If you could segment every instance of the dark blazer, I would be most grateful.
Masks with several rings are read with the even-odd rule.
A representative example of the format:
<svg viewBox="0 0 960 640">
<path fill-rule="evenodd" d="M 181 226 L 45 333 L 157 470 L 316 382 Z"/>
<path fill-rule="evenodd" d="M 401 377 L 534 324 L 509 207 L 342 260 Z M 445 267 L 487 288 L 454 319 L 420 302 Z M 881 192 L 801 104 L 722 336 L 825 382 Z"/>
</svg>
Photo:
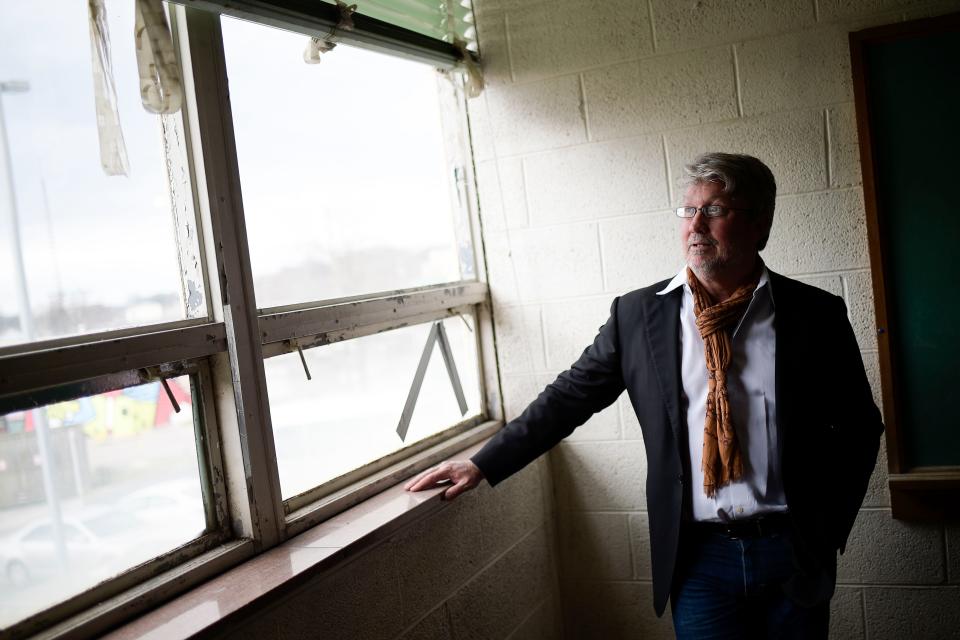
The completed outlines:
<svg viewBox="0 0 960 640">
<path fill-rule="evenodd" d="M 837 549 L 842 552 L 875 465 L 883 425 L 866 377 L 859 350 L 842 298 L 770 272 L 770 281 L 775 309 L 776 353 L 776 399 L 784 488 L 795 536 L 796 574 L 785 589 L 799 603 L 811 605 L 830 599 L 835 585 Z M 655 611 L 663 614 L 674 578 L 681 522 L 690 500 L 687 441 L 681 410 L 679 312 L 683 287 L 658 297 L 668 280 L 614 299 L 609 318 L 591 344 L 569 370 L 560 374 L 517 418 L 503 427 L 472 459 L 493 486 L 557 444 L 594 413 L 612 404 L 625 388 L 641 425 L 648 466 L 646 495 L 649 519 Z"/>
</svg>

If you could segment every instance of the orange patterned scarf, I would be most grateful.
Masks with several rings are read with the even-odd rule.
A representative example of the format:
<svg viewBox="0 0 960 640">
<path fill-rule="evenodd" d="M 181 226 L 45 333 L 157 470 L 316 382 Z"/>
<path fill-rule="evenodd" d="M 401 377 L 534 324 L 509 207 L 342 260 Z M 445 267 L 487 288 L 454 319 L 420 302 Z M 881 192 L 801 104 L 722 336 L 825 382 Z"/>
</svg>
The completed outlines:
<svg viewBox="0 0 960 640">
<path fill-rule="evenodd" d="M 701 468 L 704 474 L 704 492 L 709 497 L 714 497 L 719 488 L 732 481 L 740 479 L 743 474 L 742 456 L 735 429 L 730 418 L 726 382 L 726 373 L 731 360 L 731 338 L 729 329 L 737 323 L 747 308 L 757 284 L 756 278 L 739 288 L 725 301 L 716 303 L 688 267 L 687 279 L 693 295 L 696 323 L 705 346 L 705 358 L 708 380 L 702 463 Z"/>
</svg>

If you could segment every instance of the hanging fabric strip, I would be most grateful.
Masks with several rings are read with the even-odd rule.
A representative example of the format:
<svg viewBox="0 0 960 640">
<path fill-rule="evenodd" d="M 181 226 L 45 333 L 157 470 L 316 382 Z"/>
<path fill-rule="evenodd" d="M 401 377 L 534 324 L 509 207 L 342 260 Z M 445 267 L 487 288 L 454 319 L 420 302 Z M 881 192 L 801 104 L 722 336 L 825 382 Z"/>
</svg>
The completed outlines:
<svg viewBox="0 0 960 640">
<path fill-rule="evenodd" d="M 471 53 L 467 48 L 467 44 L 464 40 L 457 39 L 454 43 L 461 55 L 461 59 L 457 67 L 463 74 L 465 92 L 468 98 L 476 98 L 481 94 L 485 86 L 482 71 L 479 66 L 474 60 Z"/>
<path fill-rule="evenodd" d="M 140 88 L 141 98 L 144 108 L 151 113 L 170 114 L 178 111 L 182 103 L 183 91 L 170 30 L 166 17 L 162 0 L 135 0 L 135 37 L 137 62 L 140 80 Z"/>
<path fill-rule="evenodd" d="M 128 175 L 128 160 L 118 112 L 116 90 L 112 67 L 109 35 L 104 0 L 88 0 L 88 19 L 91 43 L 92 65 L 94 85 L 95 106 L 102 168 L 107 175 Z"/>
<path fill-rule="evenodd" d="M 339 22 L 324 37 L 311 37 L 305 50 L 303 56 L 305 62 L 309 64 L 316 64 L 321 62 L 321 55 L 327 53 L 334 49 L 337 43 L 335 37 L 338 30 L 351 31 L 355 28 L 352 17 L 357 8 L 356 4 L 348 5 L 340 0 L 335 0 L 339 10 L 340 18 Z"/>
</svg>

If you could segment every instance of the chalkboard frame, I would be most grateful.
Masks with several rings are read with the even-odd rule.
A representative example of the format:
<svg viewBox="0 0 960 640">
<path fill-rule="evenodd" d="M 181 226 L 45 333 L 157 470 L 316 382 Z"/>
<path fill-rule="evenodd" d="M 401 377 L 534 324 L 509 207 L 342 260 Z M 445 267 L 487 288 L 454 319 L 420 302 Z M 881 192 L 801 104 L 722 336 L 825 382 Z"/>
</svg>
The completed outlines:
<svg viewBox="0 0 960 640">
<path fill-rule="evenodd" d="M 882 218 L 879 213 L 884 203 L 879 201 L 874 136 L 870 115 L 867 58 L 864 51 L 871 45 L 960 31 L 960 12 L 947 15 L 872 28 L 849 34 L 855 105 L 874 297 L 887 451 L 892 514 L 894 518 L 915 521 L 960 521 L 960 466 L 909 466 L 906 448 L 908 430 L 917 427 L 906 423 L 898 411 L 903 391 L 898 383 L 896 345 L 898 327 L 891 323 L 892 313 L 886 285 L 891 267 L 884 255 L 889 255 L 888 237 L 884 233 Z"/>
</svg>

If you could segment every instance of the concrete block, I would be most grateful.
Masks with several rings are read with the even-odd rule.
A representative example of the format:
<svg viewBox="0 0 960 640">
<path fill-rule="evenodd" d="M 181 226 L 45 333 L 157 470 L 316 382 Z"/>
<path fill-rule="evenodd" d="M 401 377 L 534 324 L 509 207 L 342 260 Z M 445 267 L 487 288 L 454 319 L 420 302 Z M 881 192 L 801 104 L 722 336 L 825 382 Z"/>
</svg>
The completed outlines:
<svg viewBox="0 0 960 640">
<path fill-rule="evenodd" d="M 650 285 L 655 282 L 674 276 L 684 264 L 680 238 L 680 219 L 667 210 L 657 213 L 639 215 L 600 221 L 600 232 L 606 290 L 619 294 Z"/>
<path fill-rule="evenodd" d="M 872 391 L 875 404 L 883 411 L 882 396 L 882 387 L 879 360 L 879 354 L 876 350 L 875 351 L 861 352 L 867 377 Z"/>
<path fill-rule="evenodd" d="M 485 84 L 489 86 L 504 85 L 513 82 L 510 60 L 510 48 L 507 31 L 505 11 L 487 11 L 480 8 L 484 3 L 477 3 L 474 13 L 477 27 L 477 40 L 480 51 L 481 62 Z"/>
<path fill-rule="evenodd" d="M 960 1 L 956 0 L 950 0 L 948 1 L 927 3 L 919 5 L 914 8 L 910 8 L 904 11 L 902 15 L 904 21 L 933 17 L 955 12 L 960 10 Z"/>
<path fill-rule="evenodd" d="M 883 587 L 864 589 L 865 607 L 869 640 L 901 640 L 905 638 L 913 638 L 929 640 L 942 640 L 955 639 L 960 628 L 960 587 L 926 588 Z"/>
<path fill-rule="evenodd" d="M 816 276 L 811 276 L 797 277 L 796 279 L 807 284 L 811 285 L 838 296 L 843 296 L 843 279 L 841 275 L 820 275 Z"/>
<path fill-rule="evenodd" d="M 563 441 L 572 442 L 615 440 L 620 438 L 620 421 L 617 407 L 613 405 L 590 417 L 586 423 L 579 427 Z"/>
<path fill-rule="evenodd" d="M 553 224 L 667 207 L 668 197 L 662 146 L 659 136 L 647 136 L 567 148 L 557 151 L 529 156 L 524 159 L 524 174 L 531 226 Z"/>
<path fill-rule="evenodd" d="M 645 486 L 647 465 L 643 446 L 640 441 L 622 442 L 594 442 L 562 443 L 550 453 L 556 488 L 558 509 L 576 511 L 640 511 L 646 509 Z"/>
<path fill-rule="evenodd" d="M 640 424 L 627 393 L 623 393 L 616 402 L 620 412 L 620 417 L 622 428 L 622 438 L 625 440 L 642 440 L 642 432 Z"/>
<path fill-rule="evenodd" d="M 862 181 L 858 135 L 855 111 L 853 103 L 847 103 L 826 108 L 828 124 L 828 150 L 830 166 L 830 187 L 837 188 L 860 185 Z"/>
<path fill-rule="evenodd" d="M 876 328 L 876 316 L 874 304 L 873 285 L 870 271 L 859 271 L 845 274 L 848 295 L 846 301 L 849 317 L 857 338 L 860 348 L 864 350 L 874 350 L 878 348 Z"/>
<path fill-rule="evenodd" d="M 424 618 L 416 624 L 416 626 L 403 635 L 399 640 L 448 640 L 452 638 L 448 620 L 448 616 L 445 604 L 435 609 Z"/>
<path fill-rule="evenodd" d="M 403 626 L 399 581 L 393 543 L 386 542 L 370 550 L 318 583 L 309 585 L 282 605 L 285 613 L 277 618 L 281 637 L 290 639 L 311 637 L 350 638 L 359 640 L 392 639 Z"/>
<path fill-rule="evenodd" d="M 559 524 L 561 543 L 562 574 L 564 579 L 587 580 L 628 580 L 632 578 L 631 541 L 628 526 L 628 513 L 561 512 Z"/>
<path fill-rule="evenodd" d="M 555 598 L 551 598 L 537 607 L 509 636 L 506 640 L 561 640 L 563 633 L 560 625 L 559 606 Z"/>
<path fill-rule="evenodd" d="M 846 551 L 839 559 L 837 579 L 839 583 L 874 584 L 941 584 L 945 581 L 943 538 L 942 526 L 904 522 L 893 519 L 889 510 L 861 510 L 855 523 L 846 547 Z"/>
<path fill-rule="evenodd" d="M 504 375 L 501 380 L 505 406 L 506 417 L 508 421 L 518 417 L 522 412 L 556 376 L 551 374 L 526 374 L 522 375 Z"/>
<path fill-rule="evenodd" d="M 633 578 L 640 580 L 652 580 L 652 569 L 650 547 L 649 520 L 647 513 L 638 513 L 629 515 L 629 524 L 633 565 Z"/>
<path fill-rule="evenodd" d="M 446 505 L 439 512 L 412 524 L 395 537 L 395 545 L 400 587 L 403 605 L 403 627 L 410 625 L 443 600 L 478 570 L 482 563 L 482 522 L 479 496 L 474 491 Z"/>
<path fill-rule="evenodd" d="M 567 369 L 578 359 L 583 352 L 594 340 L 600 328 L 610 317 L 611 295 L 595 298 L 590 298 L 543 304 L 544 339 L 546 350 L 546 366 L 552 370 Z"/>
<path fill-rule="evenodd" d="M 543 334 L 541 322 L 541 305 L 530 305 L 528 306 L 499 306 L 494 308 L 494 320 L 496 331 L 497 351 L 501 374 L 533 373 L 546 369 L 543 342 Z"/>
<path fill-rule="evenodd" d="M 476 492 L 479 503 L 480 530 L 482 537 L 482 550 L 484 559 L 488 560 L 504 551 L 535 528 L 541 525 L 545 520 L 543 491 L 538 462 L 528 466 L 493 489 L 483 482 Z"/>
<path fill-rule="evenodd" d="M 476 163 L 476 186 L 479 203 L 480 216 L 485 231 L 502 232 L 507 228 L 504 212 L 503 200 L 497 163 L 494 159 Z"/>
<path fill-rule="evenodd" d="M 470 130 L 470 137 L 474 160 L 480 162 L 497 158 L 493 142 L 493 131 L 486 99 L 486 92 L 478 96 L 467 101 L 467 108 Z"/>
<path fill-rule="evenodd" d="M 507 228 L 512 229 L 528 226 L 528 215 L 524 173 L 522 160 L 518 157 L 512 158 L 505 158 L 498 161 L 498 171 L 504 218 Z"/>
<path fill-rule="evenodd" d="M 853 100 L 853 92 L 847 29 L 841 25 L 830 25 L 817 29 L 779 35 L 736 45 L 743 113 L 749 115 L 824 105 Z"/>
<path fill-rule="evenodd" d="M 587 119 L 591 137 L 600 140 L 661 131 L 687 126 L 736 118 L 738 114 L 735 77 L 732 50 L 726 46 L 656 57 L 603 68 L 584 73 L 584 91 L 587 108 Z"/>
<path fill-rule="evenodd" d="M 866 640 L 862 589 L 845 587 L 838 587 L 835 592 L 830 604 L 830 620 L 829 637 L 839 640 Z"/>
<path fill-rule="evenodd" d="M 889 508 L 891 504 L 890 501 L 888 464 L 886 446 L 886 438 L 884 435 L 880 441 L 880 448 L 876 464 L 870 479 L 862 507 Z"/>
<path fill-rule="evenodd" d="M 763 254 L 764 259 L 771 268 L 780 273 L 789 274 L 869 268 L 869 256 L 864 208 L 860 189 L 852 189 L 778 198 L 773 227 L 768 245 Z"/>
<path fill-rule="evenodd" d="M 661 52 L 695 48 L 796 30 L 815 23 L 814 7 L 812 3 L 801 0 L 741 0 L 737 2 L 678 2 L 674 0 L 651 0 L 657 50 Z"/>
<path fill-rule="evenodd" d="M 911 5 L 921 4 L 924 0 L 819 0 L 819 12 L 821 21 L 830 21 L 845 18 L 855 18 L 867 16 L 874 13 L 887 12 L 907 8 Z"/>
<path fill-rule="evenodd" d="M 533 229 L 519 229 L 511 232 L 511 256 L 516 274 L 519 297 L 527 302 L 600 294 L 603 288 L 597 223 L 577 223 L 566 225 Z"/>
<path fill-rule="evenodd" d="M 488 282 L 494 306 L 516 304 L 521 301 L 512 256 L 510 237 L 509 233 L 504 231 L 498 232 L 490 231 L 484 233 L 483 244 L 488 275 Z"/>
<path fill-rule="evenodd" d="M 580 83 L 578 76 L 565 76 L 523 85 L 503 86 L 489 86 L 485 91 L 491 119 L 495 149 L 499 157 L 566 146 L 586 141 L 585 123 L 582 116 Z"/>
<path fill-rule="evenodd" d="M 660 619 L 656 617 L 653 606 L 652 585 L 648 583 L 630 582 L 591 582 L 577 582 L 572 589 L 572 597 L 565 603 L 570 612 L 567 637 L 576 640 L 635 640 L 640 637 L 646 640 L 671 640 L 675 637 L 669 608 Z"/>
<path fill-rule="evenodd" d="M 483 572 L 477 576 L 450 598 L 448 602 L 454 635 L 458 640 L 480 639 L 498 640 L 505 637 L 512 631 L 543 601 L 553 596 L 555 589 L 549 547 L 544 528 L 541 527 L 518 543 Z"/>
<path fill-rule="evenodd" d="M 556 0 L 548 3 L 532 4 L 507 13 L 512 69 L 516 81 L 523 82 L 635 58 L 654 52 L 647 4 L 629 0 L 610 0 L 600 3 L 584 3 L 577 0 Z"/>
<path fill-rule="evenodd" d="M 948 524 L 946 528 L 947 564 L 948 582 L 952 584 L 960 584 L 960 524 Z"/>
<path fill-rule="evenodd" d="M 823 189 L 828 184 L 824 148 L 824 119 L 822 109 L 811 110 L 799 110 L 740 119 L 732 122 L 706 125 L 665 134 L 670 171 L 676 194 L 676 185 L 684 175 L 683 166 L 705 151 L 720 151 L 753 155 L 764 161 L 771 169 L 776 177 L 779 195 Z"/>
<path fill-rule="evenodd" d="M 265 612 L 261 610 L 250 615 L 248 619 L 238 622 L 231 628 L 221 635 L 221 637 L 228 637 L 232 640 L 276 640 L 280 638 L 279 619 L 284 613 L 284 609 L 282 605 Z M 172 634 L 174 630 L 168 627 L 163 630 Z"/>
</svg>

